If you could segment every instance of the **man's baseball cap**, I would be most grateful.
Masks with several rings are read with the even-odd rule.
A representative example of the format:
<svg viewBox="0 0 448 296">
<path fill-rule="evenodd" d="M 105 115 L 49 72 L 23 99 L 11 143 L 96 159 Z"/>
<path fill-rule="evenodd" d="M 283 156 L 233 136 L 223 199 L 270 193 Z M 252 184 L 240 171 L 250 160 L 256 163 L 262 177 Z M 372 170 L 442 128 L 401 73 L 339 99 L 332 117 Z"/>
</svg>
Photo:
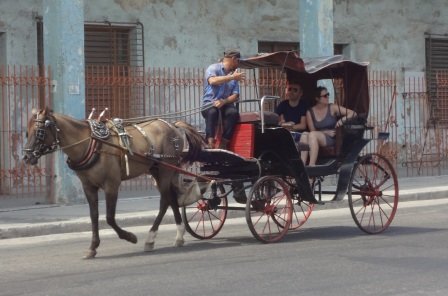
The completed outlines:
<svg viewBox="0 0 448 296">
<path fill-rule="evenodd" d="M 228 50 L 224 52 L 224 57 L 227 58 L 240 58 L 241 56 L 240 52 L 239 51 L 235 49 L 230 49 L 232 50 Z"/>
</svg>

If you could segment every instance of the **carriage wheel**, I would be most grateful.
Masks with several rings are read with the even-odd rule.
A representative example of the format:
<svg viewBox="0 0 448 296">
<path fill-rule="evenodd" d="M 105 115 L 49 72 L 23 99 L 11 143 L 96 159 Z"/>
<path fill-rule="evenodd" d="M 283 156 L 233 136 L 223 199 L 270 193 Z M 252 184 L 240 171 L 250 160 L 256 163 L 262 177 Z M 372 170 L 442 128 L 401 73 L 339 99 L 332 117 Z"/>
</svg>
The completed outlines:
<svg viewBox="0 0 448 296">
<path fill-rule="evenodd" d="M 314 204 L 307 201 L 305 201 L 301 199 L 297 200 L 293 200 L 293 208 L 292 219 L 290 227 L 291 230 L 297 229 L 301 226 L 307 221 L 311 214 L 314 208 Z"/>
<path fill-rule="evenodd" d="M 290 184 L 290 192 L 292 199 L 293 207 L 292 218 L 291 223 L 289 229 L 293 230 L 297 229 L 301 226 L 307 221 L 311 214 L 314 208 L 314 204 L 304 200 L 301 198 L 297 190 L 295 179 L 288 177 L 287 179 L 287 183 Z"/>
<path fill-rule="evenodd" d="M 371 234 L 375 234 L 383 232 L 389 226 L 393 219 L 397 209 L 398 203 L 398 184 L 396 172 L 390 162 L 384 156 L 377 154 L 369 154 L 360 158 L 355 165 L 351 178 L 348 193 L 348 199 L 351 212 L 353 218 L 358 227 L 365 232 Z"/>
<path fill-rule="evenodd" d="M 217 235 L 223 226 L 227 216 L 227 209 L 228 203 L 227 198 L 224 194 L 224 188 L 221 184 L 218 189 L 222 196 L 220 196 L 220 202 L 218 207 L 212 207 L 213 201 L 209 200 L 212 199 L 211 192 L 208 191 L 203 195 L 211 199 L 201 199 L 197 202 L 189 206 L 183 207 L 182 212 L 182 216 L 187 232 L 197 239 L 209 239 Z"/>
<path fill-rule="evenodd" d="M 292 217 L 293 207 L 288 185 L 281 178 L 270 176 L 266 176 L 259 179 L 252 188 L 246 205 L 246 220 L 250 230 L 256 239 L 264 243 L 269 243 L 276 242 L 282 239 L 287 232 L 290 226 Z"/>
</svg>

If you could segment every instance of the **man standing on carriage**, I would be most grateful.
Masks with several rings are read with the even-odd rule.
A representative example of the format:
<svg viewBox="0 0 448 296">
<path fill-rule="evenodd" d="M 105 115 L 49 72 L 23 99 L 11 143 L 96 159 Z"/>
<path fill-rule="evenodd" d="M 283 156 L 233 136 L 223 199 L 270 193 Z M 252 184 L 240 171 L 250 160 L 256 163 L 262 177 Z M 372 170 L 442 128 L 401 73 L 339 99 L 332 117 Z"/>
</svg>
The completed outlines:
<svg viewBox="0 0 448 296">
<path fill-rule="evenodd" d="M 235 50 L 229 50 L 224 53 L 223 59 L 218 63 L 213 64 L 208 67 L 205 73 L 204 86 L 204 93 L 202 99 L 203 108 L 202 109 L 202 115 L 205 119 L 206 127 L 206 137 L 209 148 L 215 148 L 215 141 L 217 125 L 223 123 L 223 130 L 220 148 L 225 150 L 233 134 L 234 129 L 239 117 L 238 111 L 234 103 L 238 100 L 240 91 L 238 82 L 244 80 L 246 74 L 237 71 L 239 60 L 241 56 L 239 51 Z"/>
</svg>

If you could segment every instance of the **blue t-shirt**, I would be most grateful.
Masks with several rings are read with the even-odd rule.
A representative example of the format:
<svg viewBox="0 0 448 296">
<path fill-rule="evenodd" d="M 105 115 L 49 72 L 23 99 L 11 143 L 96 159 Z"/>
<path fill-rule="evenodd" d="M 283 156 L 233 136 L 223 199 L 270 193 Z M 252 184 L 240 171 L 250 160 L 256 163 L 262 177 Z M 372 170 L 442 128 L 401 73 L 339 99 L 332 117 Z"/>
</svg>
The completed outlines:
<svg viewBox="0 0 448 296">
<path fill-rule="evenodd" d="M 240 92 L 239 88 L 239 84 L 237 80 L 232 80 L 228 82 L 224 83 L 220 85 L 215 85 L 213 86 L 208 83 L 208 79 L 211 77 L 220 76 L 224 76 L 229 74 L 225 72 L 224 67 L 222 63 L 217 63 L 211 65 L 206 69 L 204 83 L 204 94 L 202 99 L 203 105 L 207 104 L 214 101 L 218 99 L 224 99 L 228 97 L 233 94 L 239 94 Z"/>
<path fill-rule="evenodd" d="M 278 115 L 283 115 L 285 121 L 287 122 L 291 121 L 295 123 L 295 124 L 299 123 L 302 116 L 306 116 L 306 113 L 309 107 L 306 101 L 302 98 L 301 100 L 300 98 L 299 104 L 295 107 L 291 107 L 289 104 L 288 100 L 285 100 L 280 103 L 277 107 L 275 111 Z"/>
</svg>

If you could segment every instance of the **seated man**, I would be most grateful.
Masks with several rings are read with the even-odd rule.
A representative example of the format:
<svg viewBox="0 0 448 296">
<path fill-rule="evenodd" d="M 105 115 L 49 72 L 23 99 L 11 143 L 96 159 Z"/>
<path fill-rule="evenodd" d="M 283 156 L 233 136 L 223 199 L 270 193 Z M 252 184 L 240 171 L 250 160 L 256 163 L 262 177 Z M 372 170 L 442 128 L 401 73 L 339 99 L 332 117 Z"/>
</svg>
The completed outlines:
<svg viewBox="0 0 448 296">
<path fill-rule="evenodd" d="M 209 148 L 215 148 L 216 127 L 221 116 L 224 123 L 220 149 L 227 149 L 227 145 L 231 139 L 234 129 L 239 117 L 238 111 L 234 103 L 238 100 L 240 91 L 239 86 L 239 82 L 244 80 L 246 73 L 236 71 L 239 64 L 240 52 L 235 50 L 229 50 L 224 53 L 224 57 L 221 62 L 210 65 L 205 72 L 204 87 L 204 92 L 202 100 L 203 106 L 202 115 L 205 119 L 206 127 L 206 136 Z"/>
<path fill-rule="evenodd" d="M 298 142 L 300 139 L 301 132 L 305 131 L 307 130 L 306 117 L 306 113 L 308 108 L 308 104 L 305 99 L 302 98 L 303 93 L 301 85 L 297 82 L 293 81 L 288 81 L 285 92 L 285 100 L 280 103 L 277 107 L 275 111 L 279 116 L 279 125 L 289 130 L 292 134 L 295 141 Z"/>
</svg>

